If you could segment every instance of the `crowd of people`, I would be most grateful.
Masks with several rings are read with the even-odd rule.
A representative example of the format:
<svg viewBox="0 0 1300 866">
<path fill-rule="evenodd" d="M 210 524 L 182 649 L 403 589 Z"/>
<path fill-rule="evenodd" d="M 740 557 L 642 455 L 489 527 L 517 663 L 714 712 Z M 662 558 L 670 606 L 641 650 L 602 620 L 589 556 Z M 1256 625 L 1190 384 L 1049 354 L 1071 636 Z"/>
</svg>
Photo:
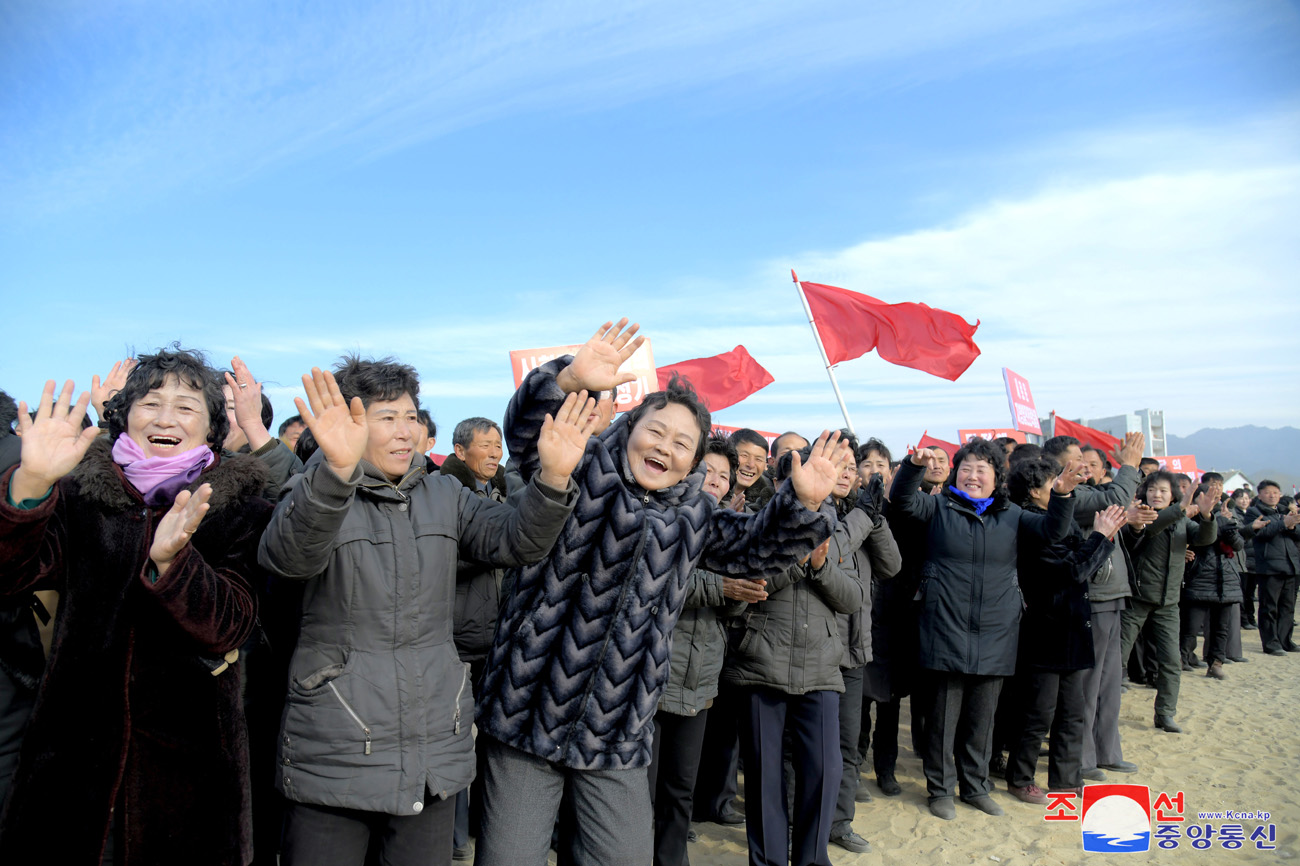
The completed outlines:
<svg viewBox="0 0 1300 866">
<path fill-rule="evenodd" d="M 1061 435 L 1037 445 L 1002 439 L 894 456 L 882 441 L 845 431 L 718 434 L 690 383 L 677 378 L 615 421 L 613 395 L 641 338 L 625 321 L 606 323 L 576 352 L 531 371 L 498 421 L 478 416 L 457 423 L 447 457 L 432 459 L 438 428 L 420 401 L 418 372 L 397 360 L 349 357 L 305 375 L 296 414 L 275 427 L 271 405 L 242 359 L 219 371 L 201 353 L 174 346 L 120 362 L 77 398 L 73 383 L 47 383 L 34 408 L 0 394 L 0 863 L 136 864 L 545 864 L 660 866 L 687 864 L 693 822 L 744 823 L 751 865 L 829 866 L 831 849 L 871 850 L 853 824 L 859 804 L 903 794 L 896 770 L 904 698 L 932 815 L 951 821 L 960 802 L 987 815 L 1003 815 L 996 788 L 1027 804 L 1140 768 L 1123 758 L 1118 709 L 1126 684 L 1155 687 L 1153 727 L 1176 735 L 1180 676 L 1197 668 L 1219 681 L 1242 656 L 1242 632 L 1257 629 L 1267 655 L 1293 653 L 1300 512 L 1274 481 L 1230 492 L 1212 471 L 1196 481 L 1161 470 L 1134 432 L 1110 455 Z M 1037 760 L 1046 739 L 1048 763 L 1040 786 Z"/>
</svg>

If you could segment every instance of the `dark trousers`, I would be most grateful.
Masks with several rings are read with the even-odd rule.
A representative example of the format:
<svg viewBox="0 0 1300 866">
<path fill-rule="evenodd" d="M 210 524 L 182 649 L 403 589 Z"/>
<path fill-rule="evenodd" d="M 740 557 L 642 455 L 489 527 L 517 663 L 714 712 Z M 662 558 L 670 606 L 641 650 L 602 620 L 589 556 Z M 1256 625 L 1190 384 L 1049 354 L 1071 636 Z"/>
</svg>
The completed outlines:
<svg viewBox="0 0 1300 866">
<path fill-rule="evenodd" d="M 741 706 L 740 691 L 735 687 L 722 683 L 712 706 L 709 710 L 702 753 L 693 796 L 693 821 L 711 821 L 728 808 L 733 806 L 738 794 L 738 769 L 740 750 L 737 733 Z"/>
<path fill-rule="evenodd" d="M 861 759 L 859 740 L 863 726 L 863 691 L 865 666 L 851 669 L 841 669 L 845 690 L 840 699 L 839 708 L 839 742 L 841 758 L 841 776 L 830 836 L 836 838 L 851 832 L 856 804 L 856 795 Z"/>
<path fill-rule="evenodd" d="M 655 825 L 654 844 L 654 866 L 688 866 L 687 837 L 690 827 L 694 791 L 707 724 L 708 709 L 695 716 L 676 715 L 660 711 L 656 713 L 652 758 L 648 778 Z"/>
<path fill-rule="evenodd" d="M 1025 675 L 1023 717 L 1017 742 L 1010 752 L 1006 774 L 1007 784 L 1024 788 L 1034 782 L 1037 761 L 1043 738 L 1050 732 L 1048 787 L 1054 789 L 1082 786 L 1081 763 L 1084 729 L 1084 670 L 1063 672 L 1036 671 Z"/>
<path fill-rule="evenodd" d="M 1240 576 L 1243 598 L 1240 614 L 1241 625 L 1256 624 L 1256 593 L 1258 578 L 1254 573 L 1241 572 Z"/>
<path fill-rule="evenodd" d="M 842 766 L 839 744 L 839 692 L 816 691 L 796 696 L 763 687 L 743 689 L 747 705 L 740 718 L 740 738 L 746 773 L 746 826 L 750 866 L 831 866 L 827 849 Z M 795 795 L 792 846 L 787 860 L 788 822 L 783 777 L 782 742 L 787 727 L 790 731 L 793 754 Z"/>
<path fill-rule="evenodd" d="M 1198 634 L 1204 629 L 1205 641 L 1202 656 L 1205 663 L 1224 662 L 1228 656 L 1228 641 L 1232 626 L 1231 617 L 1238 616 L 1236 603 L 1229 604 L 1191 601 L 1183 603 L 1185 626 L 1181 639 L 1182 658 L 1189 660 L 1194 656 Z"/>
<path fill-rule="evenodd" d="M 921 755 L 930 799 L 951 798 L 959 787 L 961 798 L 967 800 L 988 794 L 994 789 L 987 775 L 992 746 L 993 717 L 1004 678 L 937 671 L 926 671 L 927 691 L 931 698 L 925 722 L 925 747 Z"/>
<path fill-rule="evenodd" d="M 872 754 L 873 769 L 878 778 L 895 772 L 899 750 L 898 739 L 901 710 L 901 697 L 887 702 L 872 701 L 868 698 L 863 698 L 862 723 L 858 746 L 860 760 L 864 760 L 869 747 Z M 870 706 L 874 703 L 875 717 L 873 726 Z"/>
<path fill-rule="evenodd" d="M 1264 652 L 1295 647 L 1293 632 L 1297 589 L 1297 576 L 1268 574 L 1259 576 L 1259 604 L 1258 625 Z"/>
<path fill-rule="evenodd" d="M 426 794 L 424 810 L 418 815 L 396 816 L 375 812 L 290 802 L 286 812 L 285 831 L 281 860 L 284 866 L 362 866 L 373 837 L 378 840 L 378 863 L 382 866 L 450 866 L 452 857 L 452 830 L 454 815 L 454 798 L 440 799 Z"/>
<path fill-rule="evenodd" d="M 1178 604 L 1159 605 L 1134 597 L 1130 607 L 1123 612 L 1121 619 L 1122 641 L 1121 654 L 1125 656 L 1132 650 L 1144 625 L 1152 626 L 1156 644 L 1155 663 L 1155 680 L 1157 693 L 1155 703 L 1155 716 L 1176 716 L 1181 677 L 1181 662 L 1179 648 L 1180 617 Z"/>
<path fill-rule="evenodd" d="M 1099 764 L 1116 764 L 1123 760 L 1119 723 L 1122 678 L 1121 637 L 1122 600 L 1118 602 L 1102 602 L 1093 606 L 1091 616 L 1095 663 L 1094 667 L 1083 672 L 1085 728 L 1082 761 L 1084 770 L 1095 769 Z"/>
</svg>

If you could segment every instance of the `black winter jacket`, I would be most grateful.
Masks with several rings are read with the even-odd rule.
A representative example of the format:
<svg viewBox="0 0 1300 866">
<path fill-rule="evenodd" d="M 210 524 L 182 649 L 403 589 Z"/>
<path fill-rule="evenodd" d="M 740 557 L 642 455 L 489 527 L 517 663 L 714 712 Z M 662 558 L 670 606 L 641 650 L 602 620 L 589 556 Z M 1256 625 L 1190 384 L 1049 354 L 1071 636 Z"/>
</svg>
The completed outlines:
<svg viewBox="0 0 1300 866">
<path fill-rule="evenodd" d="M 1247 511 L 1240 530 L 1248 542 L 1253 542 L 1256 572 L 1260 574 L 1300 575 L 1300 524 L 1288 530 L 1285 526 L 1283 513 L 1257 500 Z M 1270 523 L 1257 531 L 1251 525 L 1261 516 L 1268 518 Z"/>
<path fill-rule="evenodd" d="M 1218 526 L 1218 537 L 1214 544 L 1206 545 L 1195 545 L 1191 548 L 1196 557 L 1187 567 L 1184 578 L 1183 598 L 1188 601 L 1232 604 L 1242 602 L 1243 596 L 1240 578 L 1242 553 L 1246 545 L 1235 519 L 1218 515 L 1216 519 Z"/>
<path fill-rule="evenodd" d="M 504 570 L 488 564 L 462 558 L 458 560 L 455 605 L 453 619 L 453 630 L 455 646 L 462 661 L 476 661 L 484 659 L 490 649 L 500 607 L 501 587 Z M 490 483 L 490 492 L 484 492 L 466 464 L 452 453 L 446 457 L 440 469 L 441 474 L 451 476 L 475 494 L 500 502 L 506 501 L 507 493 L 506 469 L 501 465 Z"/>
</svg>

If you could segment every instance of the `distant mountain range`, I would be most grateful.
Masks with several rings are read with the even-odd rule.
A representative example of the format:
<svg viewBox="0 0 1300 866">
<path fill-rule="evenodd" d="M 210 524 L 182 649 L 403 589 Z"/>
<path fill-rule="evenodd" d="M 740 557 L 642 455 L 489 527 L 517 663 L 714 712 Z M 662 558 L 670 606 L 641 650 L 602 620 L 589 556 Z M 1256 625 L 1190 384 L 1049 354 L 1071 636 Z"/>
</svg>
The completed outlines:
<svg viewBox="0 0 1300 866">
<path fill-rule="evenodd" d="M 1198 468 L 1202 470 L 1238 469 L 1254 482 L 1267 478 L 1277 481 L 1288 494 L 1292 485 L 1300 485 L 1300 429 L 1291 426 L 1275 429 L 1252 426 L 1243 426 L 1229 429 L 1205 428 L 1185 437 L 1171 435 L 1167 437 L 1167 451 L 1171 454 L 1195 454 Z"/>
</svg>

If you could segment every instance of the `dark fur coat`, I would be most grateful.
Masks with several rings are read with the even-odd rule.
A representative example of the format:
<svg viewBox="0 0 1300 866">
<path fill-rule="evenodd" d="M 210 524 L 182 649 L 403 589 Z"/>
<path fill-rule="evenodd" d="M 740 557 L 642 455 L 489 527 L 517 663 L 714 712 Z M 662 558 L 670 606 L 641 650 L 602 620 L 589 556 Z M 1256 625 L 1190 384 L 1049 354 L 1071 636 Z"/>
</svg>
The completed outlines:
<svg viewBox="0 0 1300 866">
<path fill-rule="evenodd" d="M 256 605 L 253 590 L 257 544 L 272 509 L 261 497 L 266 472 L 255 457 L 220 459 L 196 481 L 213 485 L 210 508 L 191 541 L 156 584 L 146 574 L 154 529 L 167 510 L 148 508 L 113 460 L 105 436 L 42 504 L 27 511 L 8 505 L 9 473 L 0 484 L 0 594 L 13 595 L 44 587 L 62 591 L 49 663 L 28 728 L 11 794 L 0 822 L 0 863 L 98 864 L 112 823 L 118 824 L 117 864 L 244 864 L 251 858 L 247 735 L 240 701 L 241 664 L 214 677 L 208 662 L 239 646 L 255 627 Z"/>
</svg>

